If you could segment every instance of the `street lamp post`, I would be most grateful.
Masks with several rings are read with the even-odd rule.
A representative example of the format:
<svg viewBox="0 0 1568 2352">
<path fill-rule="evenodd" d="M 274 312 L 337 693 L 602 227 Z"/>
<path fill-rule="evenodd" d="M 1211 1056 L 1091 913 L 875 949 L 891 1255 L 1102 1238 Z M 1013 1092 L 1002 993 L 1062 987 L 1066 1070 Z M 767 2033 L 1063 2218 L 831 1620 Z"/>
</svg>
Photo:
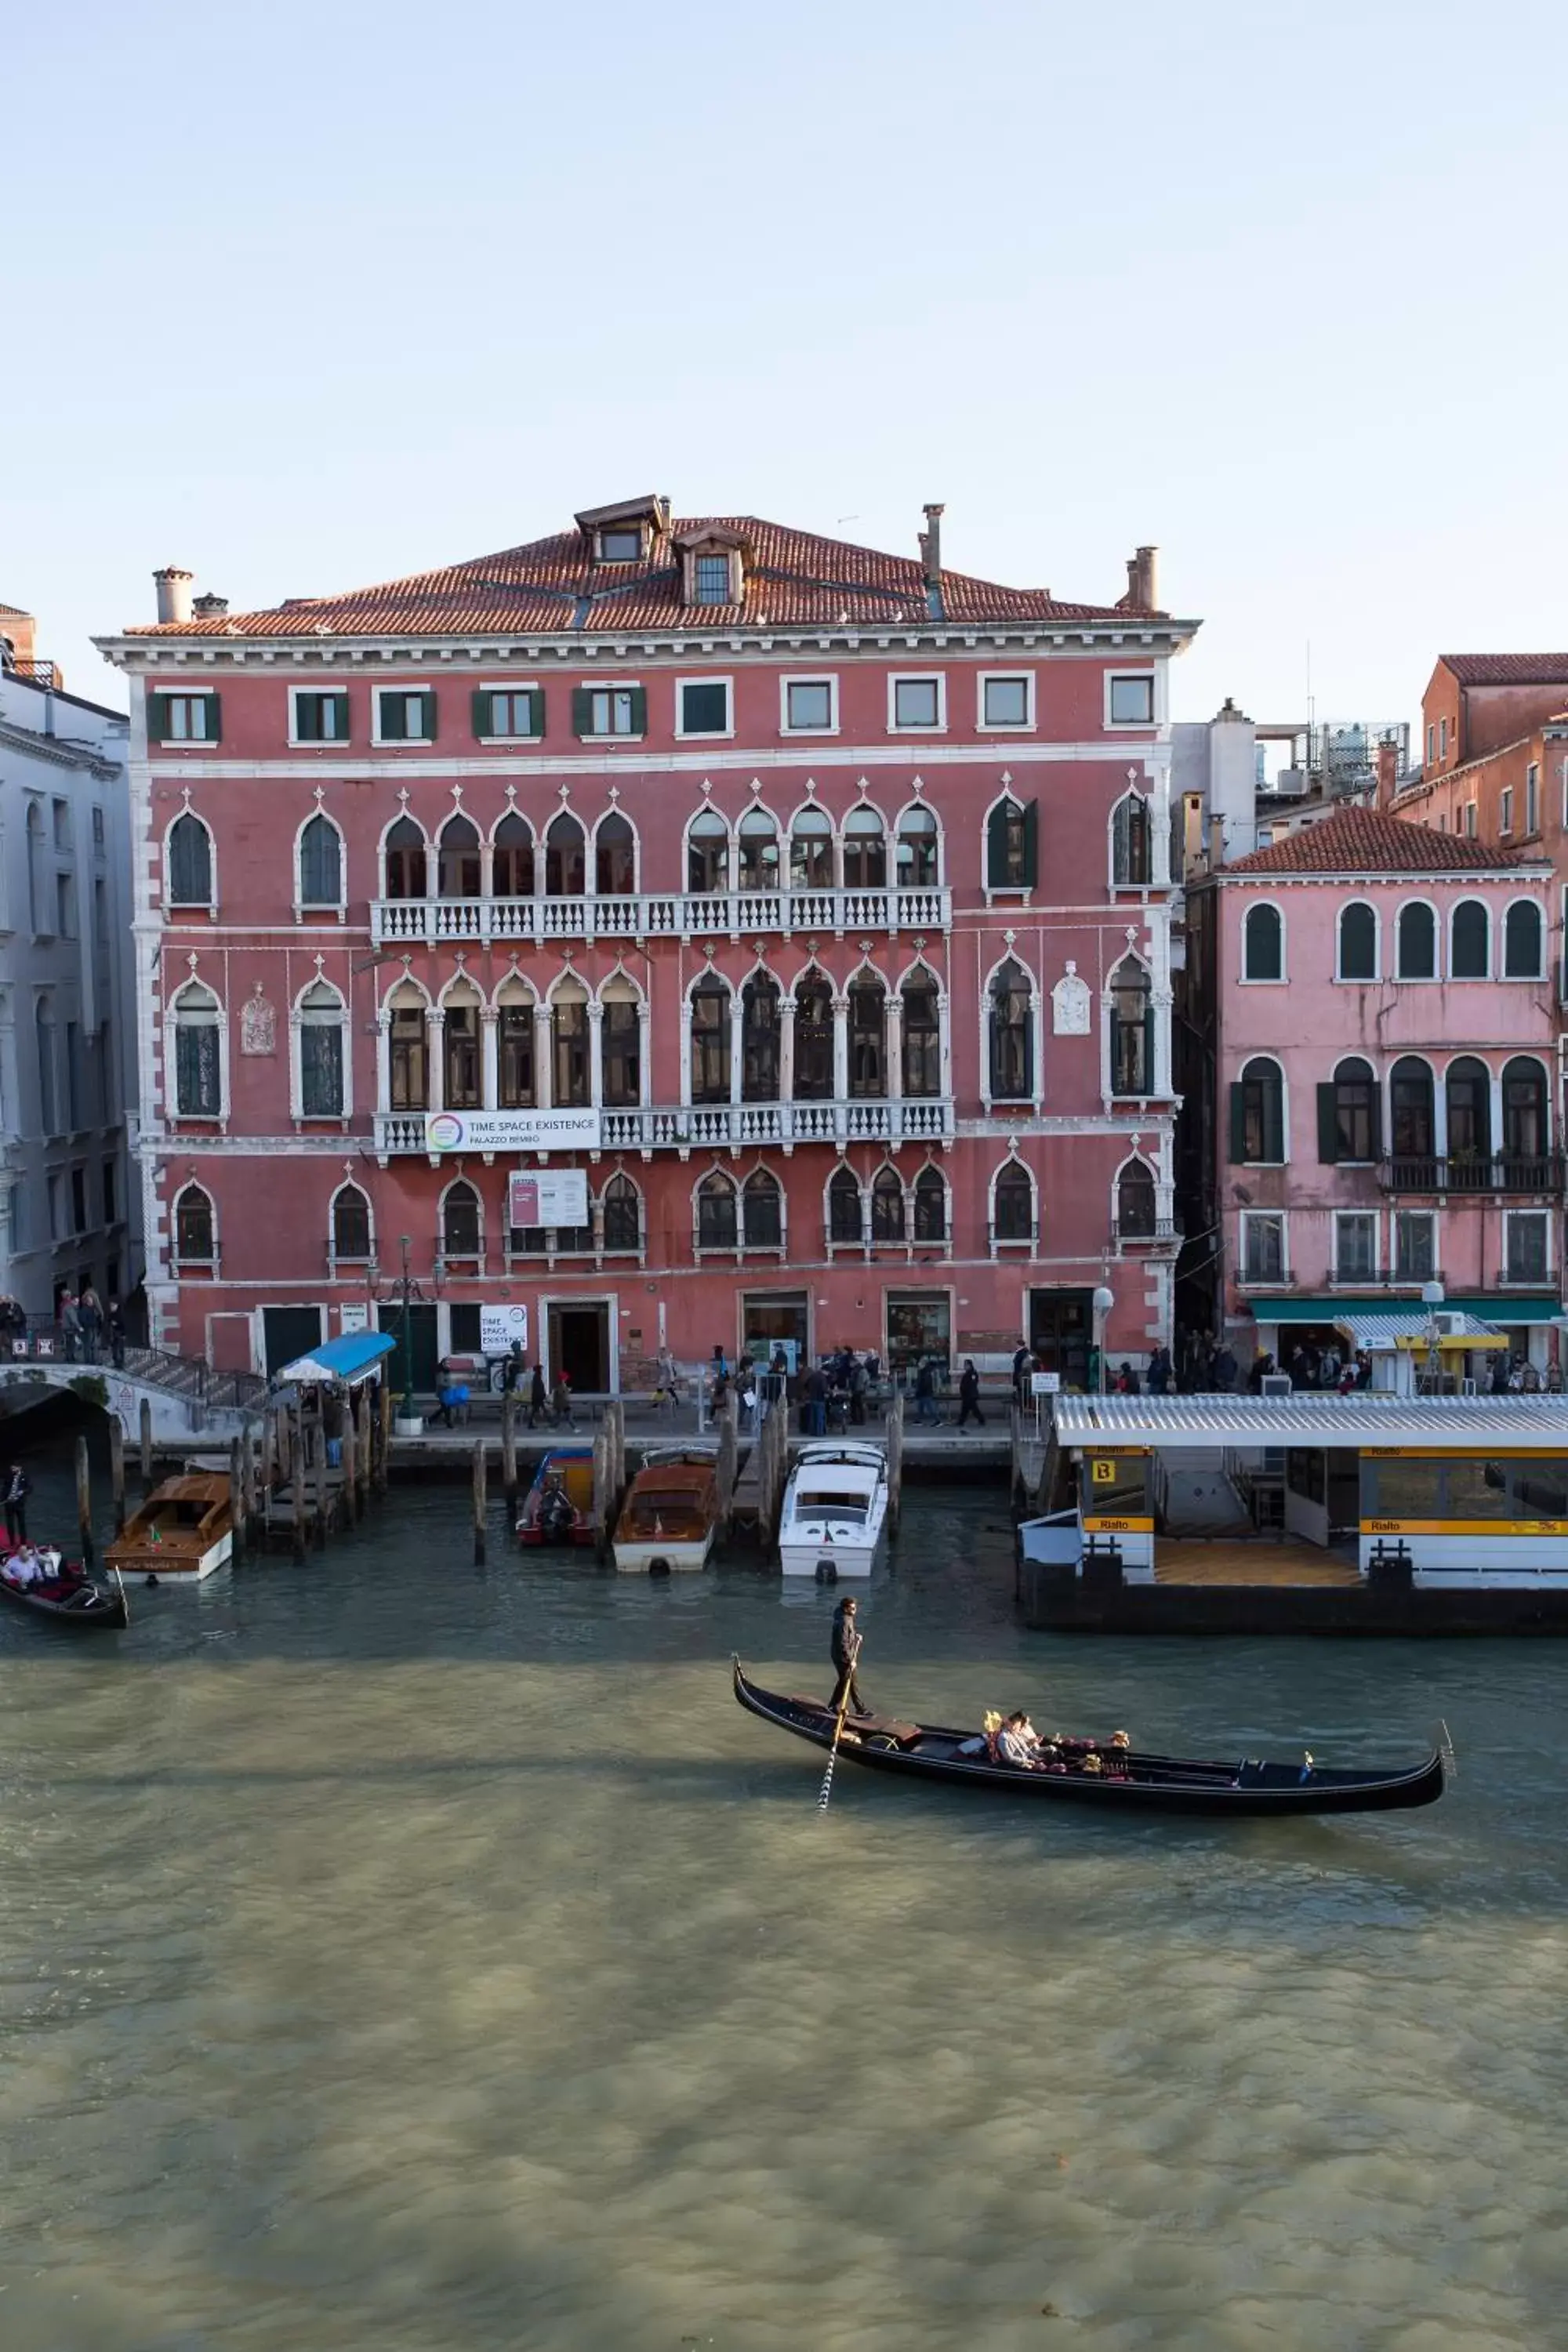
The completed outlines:
<svg viewBox="0 0 1568 2352">
<path fill-rule="evenodd" d="M 404 1364 L 403 1418 L 411 1418 L 413 1397 L 411 1326 L 410 1236 L 400 1235 L 402 1309 L 401 1337 Z"/>
<path fill-rule="evenodd" d="M 1446 1295 L 1444 1285 L 1439 1280 L 1432 1280 L 1423 1284 L 1421 1295 L 1426 1311 L 1427 1379 L 1432 1393 L 1441 1393 L 1440 1366 L 1441 1361 L 1436 1317 L 1436 1309 L 1443 1305 Z"/>
<path fill-rule="evenodd" d="M 1106 1391 L 1105 1336 L 1108 1318 L 1115 1303 L 1114 1295 L 1109 1286 L 1102 1285 L 1095 1289 L 1092 1298 L 1098 1370 L 1097 1387 L 1100 1393 L 1104 1394 Z"/>
</svg>

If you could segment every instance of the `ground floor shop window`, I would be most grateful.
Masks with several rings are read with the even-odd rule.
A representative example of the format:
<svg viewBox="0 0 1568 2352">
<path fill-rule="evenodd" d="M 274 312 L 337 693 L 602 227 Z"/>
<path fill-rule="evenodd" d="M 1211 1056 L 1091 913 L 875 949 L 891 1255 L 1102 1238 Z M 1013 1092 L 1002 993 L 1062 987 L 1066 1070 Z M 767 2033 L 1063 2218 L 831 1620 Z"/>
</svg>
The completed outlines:
<svg viewBox="0 0 1568 2352">
<path fill-rule="evenodd" d="M 1081 1389 L 1089 1387 L 1093 1335 L 1092 1292 L 1089 1289 L 1036 1289 L 1028 1293 L 1028 1339 L 1040 1369 L 1058 1373 L 1065 1387 Z"/>
<path fill-rule="evenodd" d="M 921 1361 L 930 1360 L 945 1378 L 952 1356 L 951 1302 L 948 1293 L 928 1290 L 909 1293 L 889 1292 L 886 1298 L 887 1360 L 894 1378 L 911 1381 Z"/>
<path fill-rule="evenodd" d="M 809 1321 L 808 1300 L 806 1293 L 743 1293 L 742 1299 L 742 1349 L 764 1369 L 771 1366 L 776 1350 L 783 1349 L 786 1372 L 793 1375 L 802 1370 L 809 1360 Z"/>
</svg>

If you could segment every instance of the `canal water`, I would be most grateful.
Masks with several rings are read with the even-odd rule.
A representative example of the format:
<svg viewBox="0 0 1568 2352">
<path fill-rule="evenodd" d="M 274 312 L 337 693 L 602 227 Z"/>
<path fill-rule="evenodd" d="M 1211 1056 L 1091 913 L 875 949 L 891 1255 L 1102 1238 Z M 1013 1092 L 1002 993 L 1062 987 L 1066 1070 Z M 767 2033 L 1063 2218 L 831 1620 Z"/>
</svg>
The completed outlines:
<svg viewBox="0 0 1568 2352">
<path fill-rule="evenodd" d="M 1447 1717 L 1462 1778 L 1437 1809 L 1337 1822 L 1142 1825 L 888 1783 L 841 1767 L 824 1818 L 820 1757 L 741 1713 L 728 1689 L 731 1650 L 784 1686 L 826 1690 L 829 1592 L 784 1591 L 749 1559 L 660 1585 L 506 1549 L 496 1514 L 489 1570 L 472 1569 L 461 1489 L 400 1487 L 375 1526 L 301 1570 L 282 1559 L 223 1575 L 197 1593 L 137 1594 L 128 1633 L 70 1643 L 12 1612 L 0 1620 L 4 1890 L 0 1912 L 0 2342 L 11 2352 L 1121 2352 L 1166 2347 L 1462 2352 L 1563 2342 L 1568 2253 L 1563 2170 L 1567 1645 L 1076 1642 L 1026 1633 L 1013 1618 L 1010 1538 L 1000 1488 L 913 1489 L 895 1563 L 863 1601 L 867 1690 L 877 1704 L 953 1720 L 1023 1702 L 1040 1722 L 1220 1752 L 1415 1759 Z M 34 1525 L 65 1522 L 64 1456 L 39 1468 Z"/>
</svg>

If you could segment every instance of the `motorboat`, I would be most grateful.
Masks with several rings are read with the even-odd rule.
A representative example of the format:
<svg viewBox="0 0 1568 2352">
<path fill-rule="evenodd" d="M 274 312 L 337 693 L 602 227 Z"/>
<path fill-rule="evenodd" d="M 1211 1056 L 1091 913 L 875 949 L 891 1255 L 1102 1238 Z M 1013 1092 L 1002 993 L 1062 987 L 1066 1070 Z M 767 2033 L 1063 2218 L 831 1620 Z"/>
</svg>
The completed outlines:
<svg viewBox="0 0 1568 2352">
<path fill-rule="evenodd" d="M 719 1514 L 716 1454 L 698 1449 L 672 1448 L 650 1452 L 630 1484 L 615 1529 L 613 1548 L 616 1569 L 624 1572 L 662 1572 L 703 1569 L 715 1541 Z"/>
<path fill-rule="evenodd" d="M 541 1458 L 531 1485 L 520 1508 L 515 1529 L 518 1541 L 524 1546 L 591 1545 L 595 1538 L 594 1513 L 594 1454 L 590 1447 L 551 1448 Z"/>
<path fill-rule="evenodd" d="M 163 1482 L 128 1520 L 122 1533 L 105 1549 L 105 1566 L 124 1575 L 138 1574 L 161 1584 L 187 1585 L 202 1581 L 230 1559 L 233 1547 L 233 1527 L 228 1478 L 213 1475 L 187 1475 Z"/>
<path fill-rule="evenodd" d="M 37 1547 L 37 1563 L 44 1572 L 23 1582 L 13 1580 L 9 1562 L 21 1548 L 0 1539 L 0 1598 L 34 1613 L 50 1618 L 71 1630 L 121 1628 L 128 1622 L 128 1604 L 121 1586 L 109 1591 L 90 1580 L 79 1561 L 67 1561 L 56 1548 Z"/>
<path fill-rule="evenodd" d="M 879 1447 L 867 1443 L 830 1441 L 807 1442 L 799 1451 L 785 1487 L 778 1541 L 784 1575 L 865 1577 L 870 1574 L 885 1532 L 889 1497 L 887 1457 Z"/>
<path fill-rule="evenodd" d="M 1417 1764 L 1352 1769 L 1321 1767 L 1308 1751 L 1300 1763 L 1249 1759 L 1195 1759 L 1143 1753 L 1117 1735 L 1109 1739 L 1059 1738 L 1046 1743 L 1038 1763 L 1017 1765 L 998 1761 L 984 1732 L 924 1725 L 879 1715 L 838 1717 L 832 1706 L 817 1699 L 775 1694 L 750 1681 L 737 1658 L 732 1661 L 734 1697 L 751 1714 L 848 1762 L 927 1782 L 942 1781 L 1022 1797 L 1099 1805 L 1108 1811 L 1258 1816 L 1358 1812 L 1421 1807 L 1440 1799 L 1454 1757 L 1445 1727 L 1440 1744 Z"/>
</svg>

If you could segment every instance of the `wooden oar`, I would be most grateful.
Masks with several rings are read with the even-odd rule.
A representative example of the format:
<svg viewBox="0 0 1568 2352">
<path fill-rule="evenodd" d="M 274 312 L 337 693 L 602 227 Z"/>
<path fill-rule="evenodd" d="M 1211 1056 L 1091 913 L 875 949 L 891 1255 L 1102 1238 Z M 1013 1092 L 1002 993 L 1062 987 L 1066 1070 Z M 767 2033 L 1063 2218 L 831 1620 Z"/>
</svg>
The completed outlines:
<svg viewBox="0 0 1568 2352">
<path fill-rule="evenodd" d="M 849 1695 L 854 1684 L 861 1637 L 857 1634 L 847 1674 L 845 1678 L 845 1695 L 837 1715 L 827 1764 L 818 1799 L 819 1810 L 825 1811 L 828 1809 L 837 1754 L 849 1703 Z"/>
</svg>

